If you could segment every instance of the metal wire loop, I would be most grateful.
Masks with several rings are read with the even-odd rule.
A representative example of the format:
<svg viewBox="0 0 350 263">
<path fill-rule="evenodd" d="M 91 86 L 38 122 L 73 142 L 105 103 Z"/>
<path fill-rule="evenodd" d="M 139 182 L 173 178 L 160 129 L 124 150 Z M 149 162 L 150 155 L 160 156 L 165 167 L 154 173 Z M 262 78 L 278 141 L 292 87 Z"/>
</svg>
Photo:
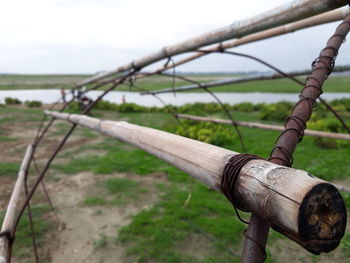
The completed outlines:
<svg viewBox="0 0 350 263">
<path fill-rule="evenodd" d="M 141 70 L 142 68 L 143 67 L 138 67 L 136 66 L 134 61 L 132 61 L 131 65 L 132 69 L 136 72 Z"/>
<path fill-rule="evenodd" d="M 8 240 L 10 248 L 14 242 L 15 237 L 11 230 L 7 230 L 0 232 L 0 237 L 6 237 Z"/>
<path fill-rule="evenodd" d="M 318 104 L 316 100 L 317 99 L 315 99 L 311 97 L 307 97 L 302 94 L 299 95 L 300 101 L 297 103 L 299 103 L 304 100 L 312 101 L 311 102 L 312 108 L 315 108 Z"/>
<path fill-rule="evenodd" d="M 323 95 L 323 91 L 321 87 L 317 85 L 309 84 L 305 86 L 304 87 L 301 92 L 301 94 L 302 94 L 306 88 L 316 88 L 314 89 L 318 90 L 319 94 L 318 95 L 319 97 L 322 93 Z"/>
<path fill-rule="evenodd" d="M 270 161 L 274 159 L 278 159 L 288 164 L 287 166 L 291 167 L 294 161 L 292 154 L 284 147 L 276 144 L 275 143 L 274 147 L 271 152 L 269 160 Z M 284 156 L 285 157 L 272 156 L 272 153 L 277 149 L 281 151 Z M 278 137 L 277 142 L 278 140 L 282 134 Z"/>
<path fill-rule="evenodd" d="M 221 178 L 220 189 L 222 192 L 232 204 L 239 219 L 241 221 L 244 223 L 249 224 L 249 223 L 241 218 L 238 212 L 237 208 L 243 211 L 250 212 L 246 208 L 240 207 L 236 200 L 235 193 L 235 185 L 239 176 L 240 172 L 244 165 L 246 165 L 249 161 L 257 159 L 262 159 L 262 158 L 254 155 L 248 154 L 238 154 L 230 158 L 229 162 L 227 163 L 225 167 Z"/>
<path fill-rule="evenodd" d="M 304 120 L 298 116 L 294 115 L 291 115 L 286 118 L 286 123 L 291 120 L 294 120 L 301 129 L 305 129 L 306 128 L 306 124 Z M 285 125 L 286 127 L 286 124 Z"/>
<path fill-rule="evenodd" d="M 222 53 L 226 51 L 225 50 L 223 46 L 223 44 L 221 41 L 218 46 L 218 51 Z"/>
</svg>

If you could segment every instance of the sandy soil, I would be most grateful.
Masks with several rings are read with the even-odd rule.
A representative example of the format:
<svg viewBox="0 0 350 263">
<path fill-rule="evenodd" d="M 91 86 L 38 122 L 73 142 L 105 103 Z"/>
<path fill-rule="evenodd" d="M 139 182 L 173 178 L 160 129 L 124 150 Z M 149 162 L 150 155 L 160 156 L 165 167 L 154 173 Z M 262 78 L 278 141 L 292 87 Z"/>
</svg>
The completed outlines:
<svg viewBox="0 0 350 263">
<path fill-rule="evenodd" d="M 60 218 L 64 225 L 63 229 L 56 231 L 54 240 L 48 240 L 47 244 L 50 248 L 50 262 L 55 263 L 82 262 L 123 262 L 125 247 L 113 241 L 117 238 L 118 230 L 131 222 L 131 216 L 136 214 L 143 209 L 148 209 L 157 199 L 157 194 L 152 182 L 154 180 L 160 181 L 157 176 L 142 177 L 135 175 L 120 174 L 104 175 L 98 175 L 88 172 L 84 172 L 70 176 L 66 176 L 61 180 L 57 182 L 51 182 L 48 186 L 54 205 L 58 209 Z M 89 195 L 96 194 L 101 190 L 96 186 L 98 182 L 113 177 L 134 179 L 142 182 L 142 186 L 149 190 L 139 202 L 132 202 L 124 204 L 120 206 L 115 205 L 97 206 L 90 207 L 82 205 L 83 200 Z M 97 250 L 94 241 L 101 239 L 102 236 L 107 236 L 107 246 Z"/>
<path fill-rule="evenodd" d="M 161 173 L 148 176 L 121 174 L 99 175 L 88 172 L 79 173 L 74 175 L 58 174 L 50 170 L 48 177 L 54 177 L 55 180 L 44 180 L 53 203 L 58 213 L 60 220 L 54 229 L 48 233 L 44 246 L 41 250 L 41 258 L 47 258 L 49 262 L 57 263 L 84 262 L 124 262 L 125 247 L 115 242 L 119 229 L 131 222 L 132 216 L 144 209 L 149 209 L 157 199 L 157 191 L 154 186 L 154 181 L 160 182 L 165 178 Z M 95 206 L 83 206 L 83 200 L 90 195 L 98 195 L 100 191 L 107 191 L 97 186 L 98 182 L 114 177 L 127 178 L 141 182 L 141 187 L 148 190 L 139 201 L 126 202 L 119 206 L 115 205 Z M 33 140 L 38 122 L 12 122 L 2 125 L 7 136 L 17 139 L 13 141 L 0 141 L 0 147 L 6 151 L 0 151 L 0 159 L 4 162 L 21 162 L 26 148 Z M 56 124 L 48 136 L 43 141 L 38 149 L 36 156 L 38 163 L 42 165 L 57 146 L 62 136 L 56 133 L 62 128 Z M 96 144 L 104 138 L 93 139 L 84 137 L 75 132 L 70 138 L 55 162 L 65 163 L 70 160 L 63 157 L 64 153 L 73 152 L 86 143 Z M 14 178 L 0 177 L 0 206 L 3 210 L 8 202 L 15 180 Z M 101 155 L 105 153 L 100 150 L 88 150 L 75 155 L 75 157 L 81 157 L 89 155 Z M 33 203 L 45 203 L 41 187 L 39 188 L 35 197 Z M 96 242 L 105 236 L 106 244 L 101 248 L 97 248 Z M 53 213 L 49 213 L 47 217 L 54 219 Z M 15 258 L 13 262 L 18 263 Z"/>
</svg>

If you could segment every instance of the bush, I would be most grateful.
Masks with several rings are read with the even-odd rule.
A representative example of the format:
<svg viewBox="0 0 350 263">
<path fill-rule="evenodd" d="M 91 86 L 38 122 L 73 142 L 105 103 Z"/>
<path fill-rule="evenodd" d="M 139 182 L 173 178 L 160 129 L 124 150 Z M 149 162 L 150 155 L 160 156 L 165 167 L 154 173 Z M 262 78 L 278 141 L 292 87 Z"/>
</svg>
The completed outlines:
<svg viewBox="0 0 350 263">
<path fill-rule="evenodd" d="M 95 105 L 94 109 L 103 110 L 117 110 L 118 106 L 117 104 L 102 100 L 100 101 Z"/>
<path fill-rule="evenodd" d="M 185 121 L 182 122 L 184 127 L 179 127 L 176 132 L 176 134 L 187 137 L 204 142 L 215 145 L 220 146 L 231 143 L 235 137 L 233 130 L 226 126 L 222 125 L 204 122 Z"/>
<path fill-rule="evenodd" d="M 339 121 L 335 119 L 320 119 L 318 120 L 309 122 L 308 124 L 308 128 L 312 130 L 324 131 L 328 132 L 343 133 L 345 132 L 344 129 Z M 317 146 L 321 148 L 329 149 L 341 147 L 350 145 L 350 143 L 346 141 L 330 139 L 326 138 L 314 137 L 314 141 Z"/>
<path fill-rule="evenodd" d="M 263 105 L 259 115 L 260 119 L 264 120 L 268 120 L 283 121 L 288 117 L 291 112 L 292 106 L 294 104 L 287 102 L 277 102 L 279 103 L 267 104 Z"/>
<path fill-rule="evenodd" d="M 15 98 L 7 97 L 5 99 L 5 104 L 10 105 L 18 105 L 23 103 L 19 100 L 20 99 Z"/>
<path fill-rule="evenodd" d="M 35 101 L 25 101 L 25 105 L 30 108 L 40 107 L 42 106 L 42 102 L 41 101 L 37 101 L 33 100 Z"/>
<path fill-rule="evenodd" d="M 235 104 L 233 107 L 233 109 L 241 112 L 251 112 L 255 110 L 255 108 L 253 104 L 249 102 L 241 102 L 243 103 Z"/>
<path fill-rule="evenodd" d="M 335 107 L 338 106 L 342 106 L 346 111 L 350 112 L 350 98 L 344 98 L 340 99 L 336 99 L 330 102 L 331 106 Z"/>
<path fill-rule="evenodd" d="M 125 104 L 121 104 L 117 105 L 117 109 L 119 112 L 126 113 L 134 113 L 149 112 L 148 108 L 143 106 L 138 105 L 133 103 L 123 103 Z"/>
<path fill-rule="evenodd" d="M 254 111 L 261 111 L 262 109 L 266 104 L 264 103 L 258 103 L 253 105 L 254 107 Z"/>
</svg>

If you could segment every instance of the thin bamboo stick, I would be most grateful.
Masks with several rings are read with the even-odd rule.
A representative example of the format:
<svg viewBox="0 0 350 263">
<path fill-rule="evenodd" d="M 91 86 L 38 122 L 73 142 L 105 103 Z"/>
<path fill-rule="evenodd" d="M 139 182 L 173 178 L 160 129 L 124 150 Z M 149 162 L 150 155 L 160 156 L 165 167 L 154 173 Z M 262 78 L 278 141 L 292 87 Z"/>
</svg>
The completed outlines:
<svg viewBox="0 0 350 263">
<path fill-rule="evenodd" d="M 228 120 L 198 116 L 183 114 L 177 114 L 176 117 L 178 118 L 204 122 L 209 122 L 221 124 L 232 125 L 233 123 L 238 126 L 253 128 L 263 129 L 267 130 L 282 131 L 284 130 L 284 127 L 282 126 L 266 124 L 251 122 L 246 122 L 234 121 L 232 124 L 232 121 Z M 350 134 L 327 132 L 311 130 L 306 129 L 304 132 L 305 135 L 316 137 L 335 139 L 342 140 L 350 141 Z"/>
<path fill-rule="evenodd" d="M 267 220 L 273 228 L 289 237 L 304 243 L 313 242 L 314 238 L 321 240 L 315 246 L 315 251 L 320 253 L 336 247 L 334 240 L 340 240 L 344 233 L 346 222 L 346 213 L 342 199 L 334 186 L 303 171 L 277 165 L 264 160 L 253 160 L 244 165 L 236 181 L 235 194 L 238 205 L 247 209 Z M 238 153 L 215 146 L 165 132 L 124 122 L 103 121 L 83 115 L 72 114 L 44 111 L 47 115 L 92 129 L 101 133 L 133 145 L 177 167 L 212 188 L 219 191 L 223 172 L 231 157 L 237 155 Z M 308 214 L 301 212 L 311 208 L 315 211 L 322 210 L 322 215 L 315 216 L 310 210 Z M 306 230 L 311 228 L 315 229 L 310 237 L 305 237 Z M 330 194 L 340 198 L 329 198 Z M 300 221 L 299 217 L 307 219 Z M 320 207 L 327 207 L 326 211 Z M 299 239 L 302 233 L 303 239 Z"/>
<path fill-rule="evenodd" d="M 345 140 L 350 141 L 350 135 L 348 134 L 335 133 L 310 130 L 306 129 L 304 132 L 305 135 L 317 137 L 334 139 Z M 177 114 L 176 117 L 182 119 L 186 119 L 196 121 L 206 122 L 210 122 L 219 124 L 232 125 L 232 121 L 215 118 L 211 118 L 184 114 Z M 250 122 L 243 122 L 235 121 L 234 124 L 238 126 L 261 129 L 279 131 L 283 131 L 285 127 L 281 126 L 265 124 Z M 342 185 L 336 184 L 332 184 L 340 191 L 350 193 L 350 188 Z"/>
<path fill-rule="evenodd" d="M 242 37 L 254 33 L 293 22 L 316 15 L 344 6 L 348 4 L 348 0 L 296 0 L 261 14 L 248 19 L 235 22 L 230 25 L 185 41 L 169 46 L 163 48 L 159 51 L 142 58 L 137 59 L 132 62 L 110 71 L 100 73 L 92 77 L 77 83 L 77 86 L 81 86 L 89 84 L 106 77 L 136 68 L 139 69 L 165 58 L 186 52 L 193 51 L 201 47 L 224 41 L 229 39 Z"/>
<path fill-rule="evenodd" d="M 204 87 L 209 88 L 229 85 L 261 80 L 269 80 L 285 78 L 285 76 L 281 74 L 277 73 L 259 73 L 261 74 L 256 74 L 246 77 L 241 77 L 229 78 L 217 81 L 207 83 L 203 83 L 200 85 L 195 84 L 183 86 L 182 87 L 170 88 L 163 89 L 151 91 L 144 91 L 140 93 L 141 95 L 156 94 L 174 92 L 180 92 L 192 90 L 200 89 Z M 304 70 L 288 72 L 286 74 L 293 77 L 306 75 L 310 73 L 312 69 L 306 69 Z M 333 72 L 342 72 L 350 70 L 350 65 L 340 66 L 334 67 Z"/>
<path fill-rule="evenodd" d="M 162 72 L 162 71 L 170 69 L 191 61 L 201 57 L 205 55 L 210 51 L 219 51 L 222 49 L 226 49 L 240 46 L 245 44 L 250 43 L 293 32 L 315 26 L 337 21 L 344 19 L 346 15 L 350 13 L 350 9 L 347 7 L 344 7 L 334 10 L 318 15 L 295 22 L 273 28 L 269 29 L 256 33 L 251 34 L 243 37 L 227 41 L 221 44 L 217 44 L 209 48 L 205 49 L 206 52 L 197 52 L 174 63 L 170 63 L 165 67 L 159 68 L 152 73 Z M 141 74 L 137 76 L 137 79 L 146 76 Z"/>
<path fill-rule="evenodd" d="M 343 192 L 350 193 L 350 188 L 346 186 L 337 184 L 333 184 L 338 190 Z"/>
<path fill-rule="evenodd" d="M 21 191 L 22 191 L 25 177 L 28 170 L 29 166 L 30 159 L 32 155 L 33 149 L 32 145 L 28 145 L 25 155 L 23 159 L 13 191 L 8 205 L 3 223 L 1 228 L 1 232 L 8 231 L 12 232 L 14 224 L 16 209 L 17 211 L 17 204 L 19 200 Z M 8 238 L 5 235 L 0 238 L 0 263 L 4 263 L 8 262 L 9 242 Z"/>
</svg>

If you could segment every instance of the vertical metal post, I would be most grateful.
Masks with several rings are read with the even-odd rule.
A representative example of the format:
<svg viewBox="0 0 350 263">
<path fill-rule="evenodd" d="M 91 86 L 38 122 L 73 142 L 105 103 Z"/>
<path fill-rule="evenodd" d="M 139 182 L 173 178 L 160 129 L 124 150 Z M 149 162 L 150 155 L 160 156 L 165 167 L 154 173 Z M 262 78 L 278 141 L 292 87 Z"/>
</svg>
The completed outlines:
<svg viewBox="0 0 350 263">
<path fill-rule="evenodd" d="M 326 48 L 321 51 L 320 55 L 313 63 L 313 70 L 307 79 L 304 88 L 301 92 L 299 100 L 294 107 L 291 114 L 287 119 L 285 123 L 285 129 L 278 138 L 276 145 L 273 150 L 270 157 L 271 162 L 286 166 L 291 166 L 292 155 L 297 144 L 301 139 L 306 126 L 306 122 L 310 119 L 314 104 L 322 93 L 322 86 L 325 80 L 331 72 L 333 68 L 335 59 L 339 49 L 350 29 L 350 14 L 344 20 L 337 28 L 333 36 L 328 40 Z M 265 250 L 269 227 L 268 223 L 253 214 L 246 234 L 241 260 L 242 263 L 260 263 L 264 261 L 265 255 Z"/>
</svg>

